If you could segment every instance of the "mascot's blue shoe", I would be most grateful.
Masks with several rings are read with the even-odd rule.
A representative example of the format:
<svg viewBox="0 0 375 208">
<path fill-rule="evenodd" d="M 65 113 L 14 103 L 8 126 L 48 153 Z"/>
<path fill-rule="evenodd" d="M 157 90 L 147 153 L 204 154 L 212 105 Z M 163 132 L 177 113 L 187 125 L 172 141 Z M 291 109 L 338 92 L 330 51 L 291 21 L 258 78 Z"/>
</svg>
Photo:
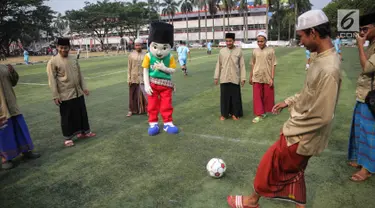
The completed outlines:
<svg viewBox="0 0 375 208">
<path fill-rule="evenodd" d="M 178 127 L 177 127 L 173 125 L 164 125 L 163 129 L 169 134 L 177 134 L 179 130 Z"/>
<path fill-rule="evenodd" d="M 154 136 L 158 134 L 159 132 L 159 127 L 156 123 L 155 125 L 151 126 L 148 128 L 148 132 L 149 136 Z"/>
</svg>

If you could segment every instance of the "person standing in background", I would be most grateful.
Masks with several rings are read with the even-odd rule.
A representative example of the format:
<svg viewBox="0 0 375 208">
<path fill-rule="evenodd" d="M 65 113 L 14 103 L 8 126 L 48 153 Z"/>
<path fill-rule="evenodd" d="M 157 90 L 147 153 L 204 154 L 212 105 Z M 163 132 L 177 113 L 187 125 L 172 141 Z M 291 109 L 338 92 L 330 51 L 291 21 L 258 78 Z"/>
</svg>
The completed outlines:
<svg viewBox="0 0 375 208">
<path fill-rule="evenodd" d="M 228 46 L 220 50 L 218 58 L 214 75 L 214 81 L 215 85 L 218 85 L 220 81 L 220 101 L 221 115 L 220 120 L 224 120 L 231 116 L 233 120 L 239 120 L 239 118 L 243 116 L 241 89 L 244 85 L 246 80 L 246 68 L 242 50 L 234 45 L 235 37 L 235 33 L 226 33 L 226 45 Z"/>
<path fill-rule="evenodd" d="M 10 169 L 14 167 L 12 160 L 19 155 L 22 154 L 24 158 L 29 159 L 35 159 L 40 157 L 41 155 L 37 153 L 32 152 L 34 147 L 29 131 L 28 127 L 24 118 L 17 104 L 16 96 L 13 88 L 18 84 L 19 76 L 15 69 L 10 65 L 0 65 L 0 156 L 2 159 L 2 169 Z"/>
<path fill-rule="evenodd" d="M 131 52 L 128 57 L 128 74 L 127 81 L 129 88 L 129 109 L 127 117 L 133 116 L 133 113 L 138 114 L 142 114 L 147 112 L 147 95 L 144 88 L 143 79 L 143 69 L 142 64 L 145 54 L 142 50 L 142 46 L 143 42 L 141 39 L 135 39 L 135 51 Z"/>
<path fill-rule="evenodd" d="M 60 108 L 61 124 L 62 132 L 65 139 L 64 144 L 67 148 L 74 145 L 72 138 L 76 136 L 80 139 L 93 137 L 97 135 L 89 130 L 90 129 L 86 107 L 84 95 L 89 96 L 89 90 L 88 90 L 81 71 L 80 66 L 76 57 L 69 56 L 70 46 L 70 42 L 68 38 L 59 38 L 57 45 L 59 52 L 59 54 L 53 57 L 47 64 L 47 71 L 49 86 L 52 92 L 53 101 Z"/>
</svg>

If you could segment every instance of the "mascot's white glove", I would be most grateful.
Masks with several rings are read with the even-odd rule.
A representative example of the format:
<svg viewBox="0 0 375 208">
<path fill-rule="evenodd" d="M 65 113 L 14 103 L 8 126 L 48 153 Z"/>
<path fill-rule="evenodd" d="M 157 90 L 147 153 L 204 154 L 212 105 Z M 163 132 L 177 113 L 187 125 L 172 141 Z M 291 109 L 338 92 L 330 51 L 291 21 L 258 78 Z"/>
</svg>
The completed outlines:
<svg viewBox="0 0 375 208">
<path fill-rule="evenodd" d="M 152 89 L 150 85 L 149 74 L 149 70 L 146 68 L 144 68 L 143 76 L 144 82 L 145 91 L 148 95 L 152 95 L 152 91 L 153 93 Z"/>
<path fill-rule="evenodd" d="M 154 66 L 154 69 L 157 69 L 169 74 L 173 74 L 175 71 L 175 69 L 166 67 L 163 62 L 158 62 L 158 60 Z"/>
</svg>

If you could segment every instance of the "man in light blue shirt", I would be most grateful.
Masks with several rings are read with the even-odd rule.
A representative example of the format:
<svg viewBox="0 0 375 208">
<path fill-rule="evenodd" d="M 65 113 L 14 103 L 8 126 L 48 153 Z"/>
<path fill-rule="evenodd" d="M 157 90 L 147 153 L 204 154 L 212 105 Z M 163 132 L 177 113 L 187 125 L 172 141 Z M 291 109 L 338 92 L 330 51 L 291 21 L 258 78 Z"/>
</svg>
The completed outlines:
<svg viewBox="0 0 375 208">
<path fill-rule="evenodd" d="M 212 41 L 211 41 L 207 43 L 207 54 L 211 55 L 212 49 Z"/>
<path fill-rule="evenodd" d="M 186 46 L 184 41 L 180 41 L 180 45 L 177 50 L 179 63 L 182 68 L 182 72 L 183 71 L 185 76 L 187 76 L 187 68 L 186 63 L 187 65 L 187 58 L 189 54 L 189 60 L 191 60 L 190 51 Z"/>
<path fill-rule="evenodd" d="M 306 49 L 306 53 L 305 51 L 306 55 L 306 59 L 307 59 L 305 71 L 306 70 L 309 68 L 310 58 L 310 51 Z"/>
<path fill-rule="evenodd" d="M 337 35 L 336 40 L 335 38 L 334 44 L 336 51 L 340 56 L 341 62 L 342 60 L 341 45 L 342 43 L 341 44 L 341 39 L 339 35 Z"/>
</svg>

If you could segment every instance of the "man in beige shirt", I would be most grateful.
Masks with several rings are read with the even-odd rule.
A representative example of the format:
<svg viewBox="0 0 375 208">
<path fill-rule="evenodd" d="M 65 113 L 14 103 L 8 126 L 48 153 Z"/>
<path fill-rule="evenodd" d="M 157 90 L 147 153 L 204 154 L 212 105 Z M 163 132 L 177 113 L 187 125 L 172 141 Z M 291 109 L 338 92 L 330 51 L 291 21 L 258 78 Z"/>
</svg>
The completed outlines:
<svg viewBox="0 0 375 208">
<path fill-rule="evenodd" d="M 257 41 L 259 48 L 254 49 L 250 63 L 252 65 L 252 69 L 250 73 L 249 83 L 253 86 L 253 111 L 256 117 L 252 121 L 253 123 L 257 123 L 266 117 L 266 113 L 271 113 L 274 105 L 274 82 L 275 68 L 277 63 L 274 49 L 266 46 L 267 38 L 267 34 L 263 32 L 259 32 L 257 36 Z"/>
<path fill-rule="evenodd" d="M 129 88 L 129 111 L 127 117 L 131 117 L 133 113 L 138 114 L 142 114 L 147 112 L 147 95 L 144 88 L 143 79 L 143 71 L 142 64 L 145 54 L 142 50 L 142 45 L 143 41 L 140 39 L 136 39 L 134 46 L 136 50 L 129 54 L 128 59 L 128 76 L 127 80 Z"/>
<path fill-rule="evenodd" d="M 90 131 L 84 96 L 85 95 L 89 96 L 89 92 L 87 88 L 77 59 L 73 56 L 69 56 L 70 46 L 70 40 L 67 38 L 59 38 L 57 44 L 58 54 L 49 61 L 47 65 L 47 71 L 50 89 L 51 89 L 54 102 L 60 109 L 62 133 L 65 138 L 64 145 L 68 147 L 75 145 L 72 140 L 76 135 L 79 138 L 88 138 L 96 136 L 96 134 Z"/>
<path fill-rule="evenodd" d="M 40 154 L 34 153 L 32 151 L 34 147 L 29 131 L 28 127 L 22 114 L 18 106 L 15 93 L 13 89 L 17 84 L 19 78 L 18 74 L 14 68 L 10 65 L 0 65 L 0 156 L 2 160 L 2 169 L 10 169 L 14 167 L 12 161 L 16 157 L 21 154 L 28 159 L 35 159 L 40 157 Z"/>
<path fill-rule="evenodd" d="M 243 54 L 241 49 L 234 46 L 235 37 L 235 33 L 226 33 L 226 43 L 227 47 L 220 50 L 218 60 L 216 66 L 214 77 L 214 82 L 217 86 L 220 78 L 220 84 L 221 98 L 220 96 L 221 115 L 220 120 L 224 120 L 231 116 L 233 120 L 237 120 L 244 115 L 243 114 L 240 83 L 243 88 L 246 80 L 246 72 L 244 59 Z"/>
<path fill-rule="evenodd" d="M 375 13 L 364 15 L 360 17 L 360 34 L 356 37 L 358 46 L 361 68 L 361 73 L 357 79 L 356 96 L 357 101 L 355 106 L 350 134 L 348 154 L 349 164 L 351 166 L 359 169 L 352 175 L 351 179 L 352 181 L 361 182 L 367 180 L 371 175 L 375 173 L 375 119 L 365 101 L 367 94 L 373 89 L 375 89 L 374 85 L 375 65 Z M 366 52 L 363 46 L 367 39 L 370 43 Z"/>
<path fill-rule="evenodd" d="M 250 196 L 228 196 L 228 202 L 232 207 L 241 206 L 259 207 L 258 201 L 260 197 L 264 197 L 287 200 L 295 203 L 297 208 L 301 208 L 305 207 L 306 201 L 306 188 L 304 176 L 304 172 L 311 156 L 319 154 L 327 147 L 328 140 L 331 131 L 334 114 L 338 99 L 341 82 L 340 59 L 334 48 L 330 38 L 331 34 L 329 20 L 322 10 L 311 10 L 299 16 L 296 27 L 297 33 L 300 37 L 300 41 L 306 48 L 312 52 L 316 52 L 317 56 L 312 59 L 303 88 L 299 93 L 274 106 L 273 112 L 277 114 L 284 108 L 289 107 L 290 113 L 289 119 L 285 122 L 280 134 L 280 139 L 266 151 L 258 167 L 254 181 L 254 188 L 255 192 Z"/>
</svg>

